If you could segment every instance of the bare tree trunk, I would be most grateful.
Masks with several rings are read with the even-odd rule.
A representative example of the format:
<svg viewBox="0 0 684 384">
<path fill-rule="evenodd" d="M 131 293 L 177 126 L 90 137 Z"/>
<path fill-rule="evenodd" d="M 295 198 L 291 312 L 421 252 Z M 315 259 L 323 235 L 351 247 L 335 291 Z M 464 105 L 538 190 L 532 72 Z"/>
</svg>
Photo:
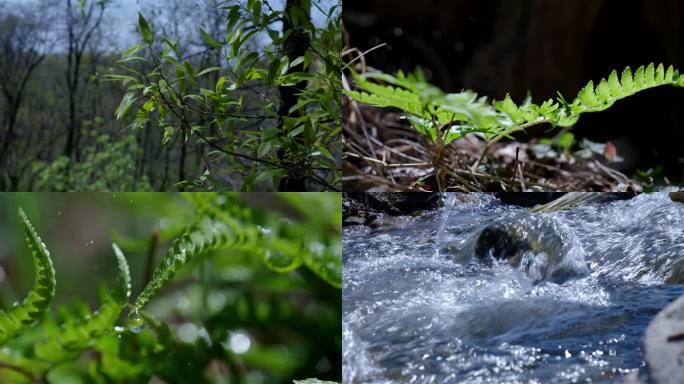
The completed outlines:
<svg viewBox="0 0 684 384">
<path fill-rule="evenodd" d="M 66 24 L 68 36 L 67 67 L 66 78 L 69 106 L 68 135 L 65 146 L 64 155 L 69 158 L 80 160 L 79 142 L 80 138 L 80 120 L 77 111 L 78 103 L 77 99 L 80 83 L 82 57 L 93 35 L 100 27 L 105 11 L 106 3 L 89 2 L 83 9 L 73 10 L 72 0 L 66 0 Z"/>
</svg>

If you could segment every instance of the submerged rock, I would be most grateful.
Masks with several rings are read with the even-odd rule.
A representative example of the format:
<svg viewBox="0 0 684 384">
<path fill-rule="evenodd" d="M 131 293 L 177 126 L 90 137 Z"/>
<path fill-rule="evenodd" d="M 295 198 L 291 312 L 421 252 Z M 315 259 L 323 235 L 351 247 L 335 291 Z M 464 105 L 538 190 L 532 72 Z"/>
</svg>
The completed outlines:
<svg viewBox="0 0 684 384">
<path fill-rule="evenodd" d="M 587 274 L 589 270 L 584 259 L 584 251 L 571 230 L 552 218 L 538 215 L 531 215 L 517 220 L 499 222 L 489 225 L 478 232 L 473 249 L 473 254 L 476 259 L 486 262 L 493 260 L 505 260 L 514 267 L 525 271 L 535 283 L 547 280 L 560 283 L 570 278 Z"/>
<path fill-rule="evenodd" d="M 684 256 L 678 260 L 674 262 L 672 267 L 671 272 L 665 282 L 669 284 L 684 284 Z"/>
<path fill-rule="evenodd" d="M 684 380 L 684 296 L 681 296 L 658 314 L 647 328 L 644 339 L 644 349 L 645 359 L 648 365 L 650 376 L 653 382 L 657 384 L 681 384 Z"/>
</svg>

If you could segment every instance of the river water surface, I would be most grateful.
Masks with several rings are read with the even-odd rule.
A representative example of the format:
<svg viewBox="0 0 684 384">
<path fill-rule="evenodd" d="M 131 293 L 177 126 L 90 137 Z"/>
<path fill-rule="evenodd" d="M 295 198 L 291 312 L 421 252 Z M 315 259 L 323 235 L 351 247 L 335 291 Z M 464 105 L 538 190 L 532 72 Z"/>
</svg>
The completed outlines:
<svg viewBox="0 0 684 384">
<path fill-rule="evenodd" d="M 648 324 L 658 311 L 684 292 L 684 286 L 665 283 L 684 259 L 684 205 L 671 202 L 666 193 L 656 193 L 622 201 L 595 203 L 556 213 L 533 214 L 522 208 L 500 204 L 494 196 L 481 194 L 446 196 L 446 208 L 415 218 L 401 218 L 390 228 L 372 230 L 365 227 L 345 227 L 343 245 L 343 375 L 345 383 L 554 383 L 579 382 L 632 382 L 645 379 L 646 371 L 641 352 L 642 337 Z M 502 261 L 485 262 L 473 259 L 473 241 L 486 225 L 503 222 L 513 223 L 524 229 L 525 236 L 536 242 L 557 244 L 549 248 L 562 253 L 562 267 L 576 271 L 559 280 L 541 278 L 533 255 L 516 268 Z"/>
</svg>

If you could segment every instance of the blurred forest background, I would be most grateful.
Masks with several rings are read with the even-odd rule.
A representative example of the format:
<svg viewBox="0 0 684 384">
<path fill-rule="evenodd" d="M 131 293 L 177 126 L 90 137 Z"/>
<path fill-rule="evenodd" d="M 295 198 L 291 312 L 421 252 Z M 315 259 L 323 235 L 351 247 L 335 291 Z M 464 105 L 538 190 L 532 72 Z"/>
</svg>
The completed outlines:
<svg viewBox="0 0 684 384">
<path fill-rule="evenodd" d="M 114 382 L 148 383 L 152 375 L 158 377 L 156 382 L 265 383 L 292 383 L 293 379 L 315 378 L 338 381 L 341 377 L 341 292 L 304 267 L 285 273 L 276 272 L 268 268 L 261 257 L 228 250 L 212 252 L 187 264 L 151 303 L 147 311 L 169 325 L 173 333 L 174 345 L 156 342 L 152 332 L 109 334 L 74 360 L 53 367 L 48 375 L 49 382 L 93 382 L 95 377 L 120 378 Z M 34 269 L 17 216 L 18 207 L 23 208 L 50 251 L 56 273 L 57 289 L 51 312 L 62 318 L 67 307 L 78 313 L 98 306 L 98 290 L 114 285 L 117 268 L 111 245 L 114 241 L 121 247 L 130 265 L 133 297 L 137 296 L 150 277 L 170 243 L 195 216 L 192 199 L 175 193 L 16 193 L 0 195 L 0 282 L 0 308 L 7 309 L 11 303 L 24 297 L 33 283 Z M 277 194 L 241 194 L 241 202 L 255 211 L 263 211 L 299 225 L 336 228 L 335 237 L 341 236 L 341 197 L 336 193 L 307 193 L 283 199 Z M 326 217 L 310 222 L 308 209 L 326 213 Z M 103 359 L 116 365 L 96 369 L 92 364 Z M 30 335 L 19 342 L 32 341 Z"/>
<path fill-rule="evenodd" d="M 684 71 L 684 2 L 677 0 L 579 0 L 562 2 L 550 0 L 431 0 L 428 5 L 416 7 L 414 2 L 385 0 L 345 0 L 343 16 L 347 45 L 364 51 L 383 43 L 389 44 L 370 53 L 365 57 L 368 65 L 393 74 L 397 70 L 412 71 L 418 66 L 425 69 L 430 81 L 449 92 L 471 89 L 491 98 L 502 99 L 508 92 L 516 100 L 523 100 L 529 91 L 537 101 L 557 96 L 556 91 L 573 98 L 586 82 L 608 76 L 611 70 L 662 62 Z M 684 155 L 680 144 L 684 139 L 684 115 L 680 112 L 684 101 L 684 92 L 680 89 L 655 89 L 621 102 L 607 112 L 585 116 L 573 131 L 577 137 L 599 142 L 613 141 L 624 161 L 611 166 L 626 172 L 653 169 L 652 175 L 668 176 L 672 181 L 684 180 Z M 546 126 L 530 132 L 534 136 L 550 136 Z"/>
<path fill-rule="evenodd" d="M 311 140 L 297 144 L 310 150 L 291 153 L 294 143 L 271 140 L 266 152 L 261 137 L 264 131 L 281 127 L 284 118 L 301 116 L 306 108 L 290 113 L 306 83 L 296 83 L 293 88 L 254 81 L 232 92 L 247 104 L 225 130 L 214 114 L 198 115 L 183 105 L 183 118 L 193 122 L 191 132 L 165 117 L 159 106 L 145 105 L 145 114 L 155 111 L 161 116 L 133 126 L 135 112 L 145 101 L 131 109 L 134 100 L 130 87 L 127 92 L 121 81 L 107 77 L 113 74 L 132 75 L 120 67 L 119 59 L 137 43 L 145 44 L 139 32 L 138 12 L 144 15 L 157 38 L 147 54 L 127 61 L 156 85 L 156 79 L 150 73 L 161 68 L 154 56 L 168 56 L 168 48 L 159 38 L 164 37 L 178 49 L 170 68 L 193 68 L 194 75 L 207 68 L 198 85 L 212 90 L 222 76 L 229 78 L 238 74 L 237 68 L 231 69 L 238 58 L 228 54 L 236 44 L 226 44 L 228 5 L 242 7 L 240 19 L 251 24 L 237 24 L 245 38 L 238 43 L 259 56 L 252 65 L 266 68 L 283 57 L 303 54 L 309 47 L 293 51 L 287 36 L 297 37 L 296 29 L 316 42 L 320 35 L 332 36 L 316 48 L 323 55 L 341 50 L 338 1 L 330 0 L 161 0 L 0 0 L 0 191 L 117 191 L 170 190 L 313 190 L 334 189 L 339 166 L 335 161 L 338 118 L 316 127 Z M 304 13 L 309 24 L 283 22 L 291 10 Z M 240 130 L 251 131 L 257 139 L 250 139 L 233 133 Z M 313 63 L 310 68 L 291 66 L 290 71 L 315 71 Z M 202 140 L 192 134 L 201 131 L 215 141 Z M 307 178 L 325 180 L 311 185 L 299 179 Z M 222 148 L 241 154 L 235 157 L 220 153 Z M 219 100 L 235 109 L 234 99 Z M 282 49 L 276 55 L 259 50 Z M 258 7 L 264 11 L 255 16 L 251 10 Z M 178 93 L 181 85 L 168 83 Z"/>
</svg>

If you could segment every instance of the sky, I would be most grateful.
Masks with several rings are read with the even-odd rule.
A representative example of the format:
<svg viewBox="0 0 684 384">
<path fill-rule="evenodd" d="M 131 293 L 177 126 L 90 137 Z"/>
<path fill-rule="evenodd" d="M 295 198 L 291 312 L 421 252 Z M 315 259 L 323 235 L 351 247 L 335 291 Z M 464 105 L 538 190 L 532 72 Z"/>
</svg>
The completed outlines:
<svg viewBox="0 0 684 384">
<path fill-rule="evenodd" d="M 119 49 L 125 49 L 133 44 L 137 38 L 137 15 L 140 9 L 140 4 L 141 0 L 112 0 L 112 4 L 107 11 L 107 15 L 113 19 L 112 24 L 116 28 L 111 35 L 110 35 Z M 284 7 L 285 0 L 269 0 L 269 4 L 276 10 L 282 10 Z M 314 7 L 312 7 L 312 15 L 315 23 L 318 24 L 324 19 L 321 13 Z M 29 0 L 0 0 L 0 4 L 18 4 Z M 335 4 L 340 0 L 320 0 L 324 7 L 330 7 Z M 158 4 L 163 4 L 166 0 L 156 0 Z M 150 0 L 146 1 L 150 4 Z"/>
</svg>

